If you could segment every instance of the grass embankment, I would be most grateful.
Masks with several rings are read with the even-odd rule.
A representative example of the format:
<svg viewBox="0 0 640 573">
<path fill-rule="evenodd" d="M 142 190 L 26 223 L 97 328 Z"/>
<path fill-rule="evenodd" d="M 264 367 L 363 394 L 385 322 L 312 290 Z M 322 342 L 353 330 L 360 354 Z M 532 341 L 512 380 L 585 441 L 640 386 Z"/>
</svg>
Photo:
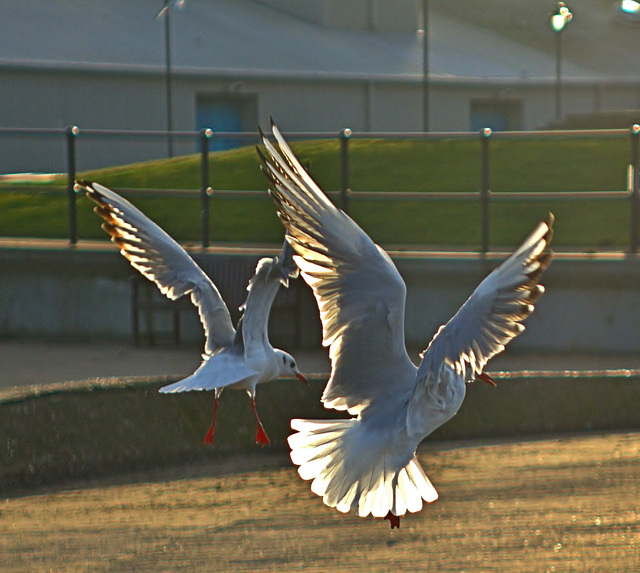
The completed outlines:
<svg viewBox="0 0 640 573">
<path fill-rule="evenodd" d="M 625 189 L 629 154 L 629 137 L 591 139 L 497 140 L 491 142 L 490 188 L 497 194 L 503 191 L 620 191 Z M 353 140 L 350 144 L 350 186 L 353 191 L 478 191 L 481 177 L 478 141 L 411 141 Z M 629 239 L 629 206 L 626 200 L 551 201 L 494 201 L 490 209 L 490 243 L 495 246 L 516 244 L 530 228 L 551 209 L 557 217 L 554 245 L 578 248 L 627 247 Z M 407 245 L 420 244 L 476 248 L 480 241 L 480 210 L 476 201 L 440 201 L 351 199 L 350 214 L 381 245 Z M 44 188 L 35 195 L 21 192 L 18 186 L 7 184 L 0 188 L 0 227 L 2 236 L 65 238 L 68 231 L 66 198 Z M 280 243 L 283 231 L 266 191 L 262 199 L 214 197 L 211 202 L 210 236 L 213 241 Z M 77 175 L 117 188 L 199 189 L 199 156 L 195 155 L 83 173 Z M 137 196 L 133 202 L 180 241 L 198 241 L 200 231 L 200 206 L 198 198 L 172 197 L 154 198 Z M 254 148 L 249 148 L 211 154 L 210 183 L 214 190 L 267 190 Z M 336 141 L 297 142 L 293 148 L 325 191 L 339 190 L 339 149 Z M 104 238 L 88 200 L 81 197 L 78 203 L 79 238 Z M 66 178 L 61 177 L 57 184 L 66 184 Z"/>
<path fill-rule="evenodd" d="M 640 562 L 640 435 L 633 433 L 446 449 L 436 442 L 418 456 L 441 496 L 436 502 L 402 519 L 400 530 L 390 530 L 387 521 L 344 515 L 324 506 L 283 457 L 240 457 L 162 472 L 84 485 L 79 489 L 9 499 L 1 504 L 0 571 L 37 570 L 76 571 L 429 571 L 437 572 L 486 571 L 638 571 Z"/>
</svg>

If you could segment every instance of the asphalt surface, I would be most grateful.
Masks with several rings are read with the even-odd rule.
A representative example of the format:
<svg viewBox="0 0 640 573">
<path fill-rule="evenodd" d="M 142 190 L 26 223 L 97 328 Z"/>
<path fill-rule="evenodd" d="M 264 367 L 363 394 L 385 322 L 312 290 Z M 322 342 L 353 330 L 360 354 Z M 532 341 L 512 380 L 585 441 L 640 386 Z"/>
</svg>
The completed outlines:
<svg viewBox="0 0 640 573">
<path fill-rule="evenodd" d="M 153 376 L 188 376 L 200 365 L 202 349 L 192 345 L 177 347 L 168 345 L 156 346 L 135 346 L 130 342 L 83 343 L 79 342 L 54 342 L 35 340 L 0 340 L 0 388 L 38 384 L 47 384 L 107 377 Z M 299 366 L 307 373 L 329 372 L 329 361 L 326 352 L 303 352 L 296 353 Z"/>
<path fill-rule="evenodd" d="M 29 385 L 85 380 L 93 378 L 143 376 L 185 376 L 197 369 L 201 359 L 201 349 L 193 345 L 180 347 L 166 345 L 136 347 L 130 342 L 55 342 L 39 340 L 0 340 L 0 388 Z M 503 354 L 490 361 L 487 368 L 489 372 L 504 371 L 582 371 L 628 369 L 635 370 L 640 369 L 640 356 L 634 355 L 600 354 L 574 354 L 550 355 L 510 353 L 508 349 Z M 331 368 L 326 349 L 319 348 L 315 350 L 292 350 L 301 370 L 307 374 L 327 374 Z M 416 352 L 412 352 L 414 359 L 418 360 Z"/>
</svg>

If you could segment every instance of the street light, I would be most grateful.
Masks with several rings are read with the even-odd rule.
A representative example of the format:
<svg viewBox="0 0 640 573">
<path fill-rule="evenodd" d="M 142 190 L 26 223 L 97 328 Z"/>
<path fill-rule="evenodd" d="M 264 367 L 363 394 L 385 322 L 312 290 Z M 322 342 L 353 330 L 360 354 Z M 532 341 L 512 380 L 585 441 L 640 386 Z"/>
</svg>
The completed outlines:
<svg viewBox="0 0 640 573">
<path fill-rule="evenodd" d="M 561 35 L 566 26 L 573 16 L 564 2 L 558 2 L 558 8 L 557 12 L 551 15 L 550 23 L 553 30 L 556 34 L 556 119 L 558 120 L 562 117 L 561 100 Z"/>
<path fill-rule="evenodd" d="M 636 14 L 640 13 L 640 3 L 635 0 L 622 0 L 620 3 L 620 10 L 626 13 L 631 14 Z"/>
<path fill-rule="evenodd" d="M 619 22 L 631 25 L 636 25 L 640 24 L 640 2 L 633 0 L 618 0 L 614 5 L 614 18 Z"/>
<path fill-rule="evenodd" d="M 163 7 L 156 16 L 157 19 L 164 18 L 165 57 L 165 74 L 166 96 L 166 114 L 168 138 L 168 156 L 173 158 L 173 143 L 171 133 L 173 131 L 172 110 L 171 53 L 171 32 L 170 19 L 171 7 L 182 8 L 187 0 L 164 0 Z"/>
</svg>

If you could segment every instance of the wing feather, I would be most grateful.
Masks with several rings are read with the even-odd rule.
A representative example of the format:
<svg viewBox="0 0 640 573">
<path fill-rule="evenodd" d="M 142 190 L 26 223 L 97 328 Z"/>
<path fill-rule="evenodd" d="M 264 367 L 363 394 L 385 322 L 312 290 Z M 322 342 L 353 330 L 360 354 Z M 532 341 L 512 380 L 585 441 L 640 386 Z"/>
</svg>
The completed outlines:
<svg viewBox="0 0 640 573">
<path fill-rule="evenodd" d="M 268 330 L 269 315 L 276 296 L 281 285 L 288 286 L 289 279 L 297 276 L 298 270 L 293 259 L 293 249 L 285 239 L 280 255 L 272 258 L 263 258 L 258 262 L 254 276 L 249 280 L 247 299 L 243 306 L 243 335 L 245 352 L 251 353 L 253 349 L 262 350 L 265 345 L 269 346 Z"/>
<path fill-rule="evenodd" d="M 230 346 L 233 342 L 235 333 L 228 310 L 216 286 L 179 244 L 131 203 L 106 187 L 94 182 L 78 182 L 86 191 L 88 197 L 96 203 L 95 212 L 104 219 L 103 227 L 120 250 L 121 254 L 143 275 L 154 282 L 164 295 L 173 300 L 190 293 L 192 303 L 196 306 L 206 334 L 205 352 L 210 355 L 220 348 Z"/>
<path fill-rule="evenodd" d="M 295 260 L 305 281 L 311 286 L 317 302 L 323 327 L 323 344 L 330 347 L 332 372 L 322 398 L 325 407 L 358 413 L 372 403 L 398 393 L 398 381 L 413 380 L 415 369 L 406 352 L 404 341 L 404 315 L 406 287 L 395 266 L 386 253 L 375 244 L 358 225 L 343 212 L 335 207 L 300 164 L 275 125 L 271 124 L 277 148 L 261 133 L 267 156 L 257 149 L 262 161 L 262 169 L 271 184 L 270 192 L 278 208 L 280 217 L 288 232 L 287 236 L 296 253 Z"/>
<path fill-rule="evenodd" d="M 552 255 L 549 246 L 553 232 L 553 217 L 550 213 L 547 220 L 540 223 L 515 252 L 481 282 L 469 298 L 447 324 L 440 328 L 422 355 L 422 362 L 418 370 L 416 388 L 409 404 L 408 417 L 414 420 L 418 418 L 424 394 L 424 386 L 430 378 L 437 377 L 443 365 L 448 365 L 463 376 L 467 381 L 471 381 L 482 372 L 488 360 L 505 348 L 506 344 L 526 328 L 522 323 L 534 310 L 534 303 L 545 290 L 538 282 L 544 270 L 551 261 Z"/>
</svg>

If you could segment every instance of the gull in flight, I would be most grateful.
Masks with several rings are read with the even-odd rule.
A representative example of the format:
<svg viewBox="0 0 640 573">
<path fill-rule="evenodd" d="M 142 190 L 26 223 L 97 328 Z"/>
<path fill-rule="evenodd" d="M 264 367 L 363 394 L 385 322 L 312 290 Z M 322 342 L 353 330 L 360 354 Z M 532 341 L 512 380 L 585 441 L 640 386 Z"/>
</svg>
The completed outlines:
<svg viewBox="0 0 640 573">
<path fill-rule="evenodd" d="M 297 269 L 293 263 L 291 248 L 286 241 L 279 257 L 261 259 L 247 288 L 248 294 L 237 329 L 233 327 L 229 311 L 216 286 L 180 245 L 132 204 L 111 190 L 96 182 L 77 182 L 97 205 L 93 210 L 104 219 L 102 226 L 133 267 L 155 283 L 163 294 L 173 300 L 188 294 L 197 309 L 204 328 L 206 339 L 202 364 L 191 376 L 159 389 L 163 393 L 174 393 L 198 390 L 214 390 L 214 407 L 212 424 L 205 437 L 205 443 L 213 444 L 220 395 L 225 387 L 243 389 L 249 394 L 251 407 L 257 423 L 256 442 L 263 446 L 270 443 L 257 412 L 255 401 L 256 385 L 284 376 L 293 376 L 307 383 L 306 377 L 300 373 L 293 357 L 284 351 L 271 347 L 268 336 L 268 320 L 272 304 L 281 285 L 288 286 L 288 278 L 297 276 Z"/>
<path fill-rule="evenodd" d="M 334 206 L 301 165 L 272 121 L 274 144 L 261 132 L 266 154 L 257 149 L 275 201 L 302 276 L 314 292 L 323 326 L 323 344 L 330 348 L 331 374 L 321 399 L 326 408 L 346 411 L 353 417 L 345 420 L 291 420 L 291 428 L 298 431 L 288 438 L 292 460 L 303 480 L 312 480 L 311 491 L 322 497 L 325 504 L 338 510 L 388 519 L 392 528 L 399 527 L 400 519 L 406 512 L 419 512 L 425 502 L 433 502 L 439 496 L 416 458 L 416 448 L 423 439 L 455 415 L 463 402 L 466 383 L 479 379 L 496 385 L 483 370 L 488 360 L 525 329 L 521 322 L 533 312 L 535 302 L 545 289 L 538 282 L 553 255 L 548 247 L 552 234 L 553 215 L 537 225 L 520 247 L 484 280 L 446 325 L 441 326 L 422 355 L 420 366 L 414 365 L 406 351 L 404 329 L 406 286 L 390 257 L 351 218 Z"/>
</svg>

